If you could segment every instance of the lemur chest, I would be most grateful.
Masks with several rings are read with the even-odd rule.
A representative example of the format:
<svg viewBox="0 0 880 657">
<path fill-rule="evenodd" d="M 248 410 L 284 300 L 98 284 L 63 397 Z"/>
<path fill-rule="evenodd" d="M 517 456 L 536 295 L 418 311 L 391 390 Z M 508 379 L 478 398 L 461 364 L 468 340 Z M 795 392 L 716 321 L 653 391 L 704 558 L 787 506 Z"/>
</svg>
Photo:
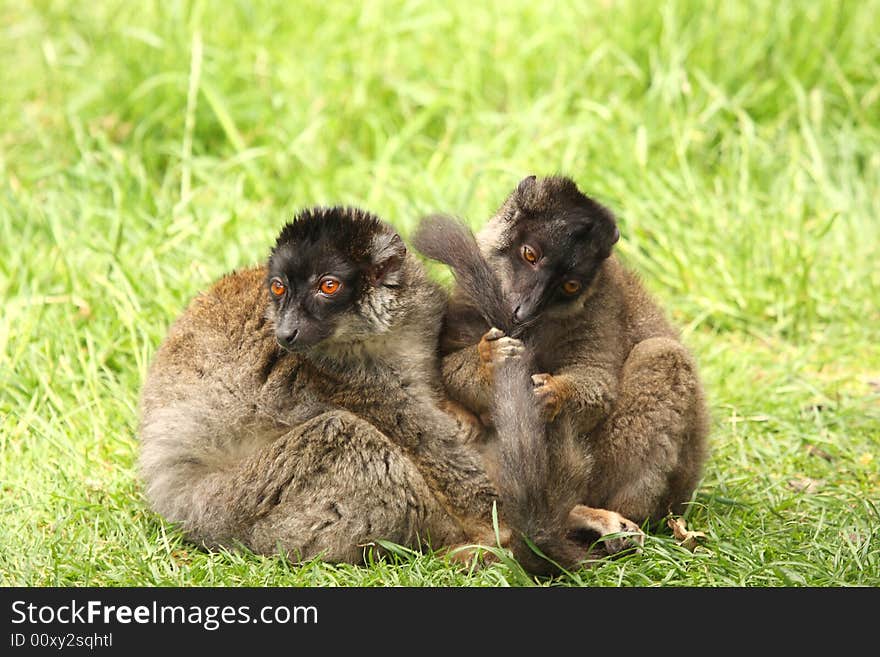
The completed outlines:
<svg viewBox="0 0 880 657">
<path fill-rule="evenodd" d="M 284 417 L 284 424 L 298 424 L 331 409 L 346 410 L 366 420 L 390 437 L 402 440 L 413 417 L 431 415 L 426 409 L 434 399 L 432 391 L 432 372 L 437 369 L 427 350 L 405 350 L 398 344 L 397 349 L 388 353 L 374 355 L 364 349 L 353 354 L 336 352 L 333 358 L 307 358 L 299 355 L 281 354 L 269 369 L 259 397 L 266 403 L 278 405 L 277 417 Z"/>
<path fill-rule="evenodd" d="M 621 361 L 625 355 L 623 330 L 613 325 L 607 326 L 586 320 L 563 323 L 547 321 L 536 327 L 526 340 L 533 350 L 536 365 L 541 371 L 553 374 L 570 366 L 597 363 L 607 364 L 614 361 Z"/>
<path fill-rule="evenodd" d="M 412 413 L 414 406 L 430 395 L 428 364 L 416 358 L 385 357 L 379 358 L 368 358 L 340 367 L 321 368 L 310 371 L 309 376 L 319 384 L 313 387 L 320 395 L 323 402 L 330 406 L 345 409 L 367 419 L 383 428 L 397 424 L 400 416 Z"/>
<path fill-rule="evenodd" d="M 526 342 L 533 350 L 536 365 L 539 371 L 553 373 L 575 362 L 583 351 L 583 337 L 578 331 L 563 331 L 548 322 L 546 326 L 537 327 L 534 333 L 527 338 Z"/>
</svg>

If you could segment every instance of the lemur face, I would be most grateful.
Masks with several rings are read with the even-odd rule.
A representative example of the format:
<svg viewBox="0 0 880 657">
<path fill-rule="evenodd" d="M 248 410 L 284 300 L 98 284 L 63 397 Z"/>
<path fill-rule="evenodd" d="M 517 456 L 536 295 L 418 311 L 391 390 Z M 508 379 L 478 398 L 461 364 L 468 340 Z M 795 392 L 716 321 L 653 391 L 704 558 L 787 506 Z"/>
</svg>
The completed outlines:
<svg viewBox="0 0 880 657">
<path fill-rule="evenodd" d="M 493 250 L 493 260 L 505 263 L 499 271 L 515 324 L 530 323 L 545 311 L 555 315 L 565 314 L 567 308 L 577 306 L 619 237 L 613 217 L 608 210 L 579 192 L 573 182 L 565 178 L 546 178 L 539 181 L 531 176 L 522 181 L 506 204 L 505 228 Z"/>
<path fill-rule="evenodd" d="M 405 247 L 397 234 L 377 218 L 361 211 L 347 208 L 319 208 L 302 212 L 282 230 L 269 260 L 267 282 L 269 297 L 269 316 L 274 322 L 276 339 L 284 349 L 300 352 L 339 339 L 353 340 L 382 329 L 374 315 L 383 315 L 383 302 L 397 283 L 396 277 L 405 255 Z"/>
</svg>

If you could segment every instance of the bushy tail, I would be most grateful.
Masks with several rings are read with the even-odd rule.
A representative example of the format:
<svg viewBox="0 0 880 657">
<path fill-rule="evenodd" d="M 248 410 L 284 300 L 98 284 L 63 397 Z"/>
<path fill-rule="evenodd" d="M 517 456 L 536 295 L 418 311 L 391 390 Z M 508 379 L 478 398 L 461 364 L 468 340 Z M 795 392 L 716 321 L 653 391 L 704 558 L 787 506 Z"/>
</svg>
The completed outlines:
<svg viewBox="0 0 880 657">
<path fill-rule="evenodd" d="M 585 556 L 585 546 L 567 538 L 567 520 L 569 512 L 579 501 L 577 495 L 579 489 L 577 465 L 581 462 L 570 428 L 563 422 L 555 423 L 551 444 L 546 425 L 536 401 L 530 377 L 534 369 L 528 349 L 523 356 L 496 365 L 493 405 L 493 416 L 499 439 L 499 463 L 496 480 L 506 517 L 511 526 L 538 548 L 545 558 L 538 554 L 526 543 L 514 546 L 517 558 L 533 573 L 553 573 L 557 566 L 569 568 L 577 565 Z"/>
<path fill-rule="evenodd" d="M 453 218 L 443 215 L 429 215 L 421 220 L 420 224 L 412 238 L 412 242 L 416 249 L 426 256 L 449 266 L 452 270 L 458 284 L 476 305 L 478 311 L 490 326 L 499 328 L 512 337 L 517 337 L 511 333 L 513 329 L 512 314 L 506 306 L 500 283 L 481 252 L 472 232 L 467 226 Z"/>
<path fill-rule="evenodd" d="M 517 558 L 533 572 L 554 572 L 555 566 L 570 567 L 584 559 L 584 547 L 565 537 L 568 512 L 577 504 L 575 478 L 578 474 L 568 466 L 579 461 L 569 451 L 575 448 L 565 425 L 554 431 L 554 446 L 549 444 L 547 428 L 535 398 L 530 376 L 535 369 L 531 352 L 526 344 L 525 353 L 496 365 L 493 404 L 493 417 L 499 437 L 499 464 L 496 482 L 503 505 L 503 514 L 507 522 L 526 539 L 532 542 L 550 561 L 539 556 L 524 542 L 516 541 L 514 548 Z M 439 215 L 424 218 L 415 234 L 413 243 L 420 252 L 451 267 L 460 288 L 469 297 L 489 324 L 512 335 L 512 317 L 504 303 L 501 285 L 479 248 L 470 229 L 455 219 Z"/>
</svg>

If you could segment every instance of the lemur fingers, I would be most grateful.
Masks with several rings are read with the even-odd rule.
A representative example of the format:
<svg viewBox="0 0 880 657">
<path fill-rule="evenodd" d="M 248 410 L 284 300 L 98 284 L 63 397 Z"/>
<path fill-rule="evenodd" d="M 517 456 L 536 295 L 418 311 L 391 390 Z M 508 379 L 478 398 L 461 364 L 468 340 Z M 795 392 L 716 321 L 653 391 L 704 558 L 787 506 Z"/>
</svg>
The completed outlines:
<svg viewBox="0 0 880 657">
<path fill-rule="evenodd" d="M 478 351 L 482 362 L 485 366 L 490 368 L 494 365 L 504 361 L 521 357 L 525 350 L 523 343 L 517 339 L 506 336 L 503 331 L 497 328 L 491 328 L 487 333 L 483 335 L 478 346 Z"/>
<path fill-rule="evenodd" d="M 522 343 L 518 340 L 507 337 L 497 339 L 495 344 L 498 345 L 495 351 L 495 362 L 496 364 L 520 358 L 523 354 L 525 349 Z"/>
<path fill-rule="evenodd" d="M 487 341 L 493 341 L 505 336 L 505 334 L 500 328 L 492 327 L 482 338 Z"/>
<path fill-rule="evenodd" d="M 552 375 L 545 373 L 540 373 L 538 374 L 532 374 L 531 378 L 533 385 L 537 388 L 545 385 L 552 377 Z"/>
</svg>

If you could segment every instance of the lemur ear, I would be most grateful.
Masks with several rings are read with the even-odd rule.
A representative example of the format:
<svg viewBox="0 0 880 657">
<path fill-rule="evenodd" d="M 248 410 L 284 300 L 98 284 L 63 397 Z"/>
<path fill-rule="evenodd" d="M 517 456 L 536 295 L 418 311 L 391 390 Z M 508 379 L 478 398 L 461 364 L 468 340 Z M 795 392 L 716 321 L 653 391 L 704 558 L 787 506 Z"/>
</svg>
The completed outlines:
<svg viewBox="0 0 880 657">
<path fill-rule="evenodd" d="M 594 232 L 594 238 L 597 244 L 599 253 L 604 257 L 608 257 L 612 251 L 612 247 L 619 241 L 620 233 L 615 221 L 613 214 L 605 208 L 604 215 L 598 225 L 598 230 Z"/>
<path fill-rule="evenodd" d="M 574 233 L 578 239 L 589 243 L 596 254 L 603 259 L 609 256 L 613 247 L 620 240 L 620 234 L 614 214 L 609 209 L 592 199 L 586 196 L 586 207 L 588 214 L 584 221 Z"/>
<path fill-rule="evenodd" d="M 529 205 L 534 196 L 537 185 L 537 179 L 535 175 L 530 175 L 519 182 L 516 189 L 516 196 L 517 204 L 521 207 Z"/>
<path fill-rule="evenodd" d="M 373 285 L 388 284 L 396 284 L 407 252 L 406 246 L 400 236 L 394 232 L 387 232 L 378 234 L 373 240 L 370 251 L 371 257 L 371 263 L 368 273 L 368 278 Z"/>
</svg>

